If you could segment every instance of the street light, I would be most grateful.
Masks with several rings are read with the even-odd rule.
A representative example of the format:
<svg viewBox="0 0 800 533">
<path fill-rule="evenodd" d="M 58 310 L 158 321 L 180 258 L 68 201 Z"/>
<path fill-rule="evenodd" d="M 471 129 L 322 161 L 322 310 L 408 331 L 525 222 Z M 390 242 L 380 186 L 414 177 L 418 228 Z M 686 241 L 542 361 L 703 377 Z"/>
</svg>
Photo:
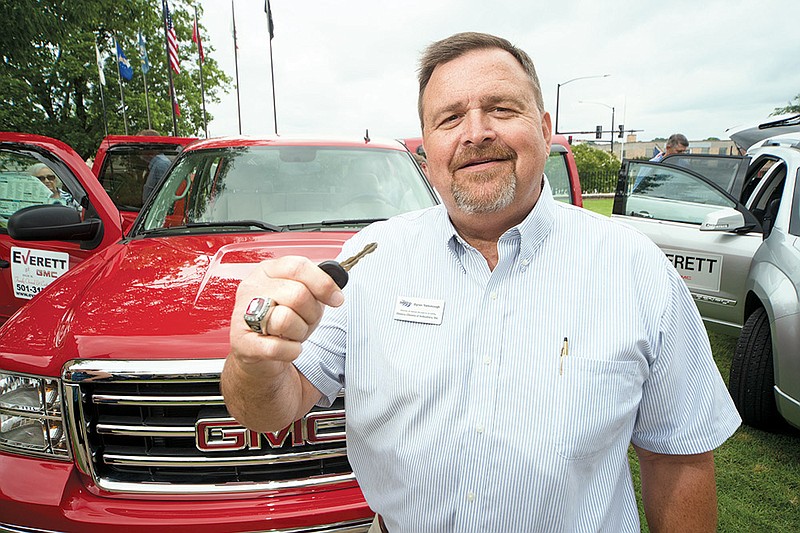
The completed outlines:
<svg viewBox="0 0 800 533">
<path fill-rule="evenodd" d="M 600 105 L 610 109 L 612 113 L 611 116 L 611 130 L 610 153 L 614 156 L 614 141 L 613 141 L 615 130 L 615 107 L 601 102 L 591 101 L 587 101 L 579 100 L 579 103 L 584 103 Z"/>
<path fill-rule="evenodd" d="M 555 133 L 558 134 L 560 133 L 558 127 L 559 108 L 560 88 L 562 86 L 578 80 L 597 78 L 602 78 L 609 77 L 611 74 L 605 74 L 599 75 L 585 76 L 574 78 L 558 84 L 557 85 L 556 109 L 555 114 Z"/>
</svg>

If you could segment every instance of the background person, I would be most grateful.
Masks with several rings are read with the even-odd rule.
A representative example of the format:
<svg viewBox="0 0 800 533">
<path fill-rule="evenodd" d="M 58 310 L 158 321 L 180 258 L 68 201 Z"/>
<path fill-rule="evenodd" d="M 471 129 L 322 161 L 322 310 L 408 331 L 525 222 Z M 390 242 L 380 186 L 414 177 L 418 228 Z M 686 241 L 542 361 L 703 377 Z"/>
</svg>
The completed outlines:
<svg viewBox="0 0 800 533">
<path fill-rule="evenodd" d="M 165 155 L 161 153 L 155 153 L 153 154 L 145 154 L 140 157 L 148 164 L 148 174 L 143 187 L 142 198 L 143 204 L 149 198 L 161 178 L 165 175 L 171 164 L 171 160 Z M 137 136 L 160 136 L 158 131 L 150 129 L 138 131 Z"/>
<path fill-rule="evenodd" d="M 50 198 L 57 201 L 53 203 L 59 203 L 70 206 L 76 206 L 71 194 L 67 191 L 63 189 L 63 185 L 53 170 L 44 163 L 37 163 L 28 167 L 28 173 L 33 176 L 38 178 L 52 193 Z"/>
<path fill-rule="evenodd" d="M 671 135 L 668 139 L 665 147 L 665 151 L 659 153 L 649 160 L 655 162 L 659 162 L 669 155 L 685 153 L 689 147 L 689 142 L 685 135 L 678 133 L 676 133 Z"/>
<path fill-rule="evenodd" d="M 231 348 L 220 383 L 230 414 L 256 431 L 276 431 L 306 414 L 315 403 L 329 405 L 346 384 L 348 456 L 369 506 L 384 518 L 372 530 L 393 532 L 580 531 L 639 532 L 640 526 L 626 450 L 632 442 L 640 458 L 643 500 L 651 531 L 715 531 L 717 511 L 712 450 L 732 434 L 741 422 L 712 358 L 705 329 L 685 284 L 660 250 L 647 238 L 609 219 L 555 201 L 543 175 L 552 129 L 533 64 L 527 54 L 502 38 L 465 32 L 430 45 L 421 60 L 419 106 L 429 177 L 444 204 L 371 225 L 345 244 L 341 258 L 353 255 L 367 243 L 378 242 L 378 248 L 355 265 L 344 293 L 310 260 L 293 256 L 262 262 L 238 287 L 231 325 Z M 275 299 L 261 324 L 265 334 L 254 333 L 242 319 L 255 296 Z"/>
</svg>

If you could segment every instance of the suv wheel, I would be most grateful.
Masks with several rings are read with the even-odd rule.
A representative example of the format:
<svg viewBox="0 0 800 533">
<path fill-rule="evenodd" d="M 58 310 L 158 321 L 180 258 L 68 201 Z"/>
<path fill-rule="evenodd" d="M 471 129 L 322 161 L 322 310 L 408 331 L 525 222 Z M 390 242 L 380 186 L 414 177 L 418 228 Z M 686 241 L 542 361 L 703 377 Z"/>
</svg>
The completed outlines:
<svg viewBox="0 0 800 533">
<path fill-rule="evenodd" d="M 763 308 L 758 308 L 749 316 L 744 325 L 735 349 L 731 365 L 729 384 L 729 391 L 744 423 L 756 428 L 773 432 L 783 426 L 783 420 L 777 409 L 774 394 L 774 377 L 771 338 L 768 315 Z"/>
</svg>

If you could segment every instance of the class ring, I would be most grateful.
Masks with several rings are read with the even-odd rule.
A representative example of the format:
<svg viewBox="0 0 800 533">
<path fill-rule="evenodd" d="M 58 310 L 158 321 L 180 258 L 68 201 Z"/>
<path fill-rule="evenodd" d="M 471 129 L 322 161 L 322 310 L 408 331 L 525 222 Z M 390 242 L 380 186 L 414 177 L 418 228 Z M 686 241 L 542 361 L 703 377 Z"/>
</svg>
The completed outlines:
<svg viewBox="0 0 800 533">
<path fill-rule="evenodd" d="M 267 324 L 273 308 L 278 305 L 272 298 L 264 297 L 255 297 L 250 302 L 244 314 L 244 320 L 250 329 L 259 334 L 267 335 Z"/>
</svg>

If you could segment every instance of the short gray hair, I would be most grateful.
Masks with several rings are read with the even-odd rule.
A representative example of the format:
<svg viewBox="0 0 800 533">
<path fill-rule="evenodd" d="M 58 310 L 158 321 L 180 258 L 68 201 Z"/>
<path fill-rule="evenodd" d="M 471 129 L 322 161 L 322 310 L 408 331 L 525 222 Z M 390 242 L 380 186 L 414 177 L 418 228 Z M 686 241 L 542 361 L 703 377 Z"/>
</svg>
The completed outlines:
<svg viewBox="0 0 800 533">
<path fill-rule="evenodd" d="M 473 50 L 497 48 L 510 53 L 520 64 L 527 75 L 534 90 L 536 104 L 540 111 L 544 113 L 544 103 L 539 80 L 532 60 L 528 54 L 505 39 L 489 34 L 473 32 L 462 32 L 433 43 L 427 47 L 421 58 L 418 73 L 419 84 L 418 111 L 421 124 L 424 128 L 422 102 L 424 92 L 435 68 L 439 65 L 453 60 Z"/>
<path fill-rule="evenodd" d="M 666 147 L 674 147 L 679 145 L 681 146 L 688 147 L 690 143 L 685 135 L 679 133 L 675 133 L 670 136 L 667 141 Z"/>
</svg>

